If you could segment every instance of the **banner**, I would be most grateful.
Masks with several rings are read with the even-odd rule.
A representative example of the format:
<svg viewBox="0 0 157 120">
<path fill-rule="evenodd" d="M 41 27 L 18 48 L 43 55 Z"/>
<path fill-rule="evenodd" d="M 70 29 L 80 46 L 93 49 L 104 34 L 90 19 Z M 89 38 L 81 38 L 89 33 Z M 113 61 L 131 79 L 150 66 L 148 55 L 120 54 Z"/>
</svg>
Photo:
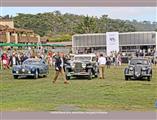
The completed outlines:
<svg viewBox="0 0 157 120">
<path fill-rule="evenodd" d="M 114 51 L 119 52 L 119 33 L 117 32 L 107 32 L 106 35 L 106 44 L 107 56 L 110 56 L 111 54 L 111 52 L 116 52 Z"/>
</svg>

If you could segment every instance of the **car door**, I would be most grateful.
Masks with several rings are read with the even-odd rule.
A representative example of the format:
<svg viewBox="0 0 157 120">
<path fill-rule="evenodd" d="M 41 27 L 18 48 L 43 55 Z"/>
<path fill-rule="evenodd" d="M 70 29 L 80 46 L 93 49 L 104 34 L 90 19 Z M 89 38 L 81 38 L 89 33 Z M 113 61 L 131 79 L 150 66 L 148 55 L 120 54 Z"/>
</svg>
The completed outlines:
<svg viewBox="0 0 157 120">
<path fill-rule="evenodd" d="M 47 74 L 48 72 L 48 65 L 44 62 L 46 61 L 42 61 L 43 74 Z"/>
</svg>

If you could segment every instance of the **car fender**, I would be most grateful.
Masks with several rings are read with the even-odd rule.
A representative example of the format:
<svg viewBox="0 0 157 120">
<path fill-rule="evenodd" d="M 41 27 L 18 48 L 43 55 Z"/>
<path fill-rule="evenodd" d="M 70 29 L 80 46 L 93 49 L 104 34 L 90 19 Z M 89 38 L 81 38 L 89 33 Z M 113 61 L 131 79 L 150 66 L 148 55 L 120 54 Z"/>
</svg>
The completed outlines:
<svg viewBox="0 0 157 120">
<path fill-rule="evenodd" d="M 152 74 L 152 69 L 150 67 L 148 70 L 148 74 Z"/>
<path fill-rule="evenodd" d="M 129 69 L 127 68 L 124 69 L 124 74 L 127 74 Z"/>
<path fill-rule="evenodd" d="M 65 69 L 71 69 L 71 66 L 67 65 L 66 64 Z"/>
</svg>

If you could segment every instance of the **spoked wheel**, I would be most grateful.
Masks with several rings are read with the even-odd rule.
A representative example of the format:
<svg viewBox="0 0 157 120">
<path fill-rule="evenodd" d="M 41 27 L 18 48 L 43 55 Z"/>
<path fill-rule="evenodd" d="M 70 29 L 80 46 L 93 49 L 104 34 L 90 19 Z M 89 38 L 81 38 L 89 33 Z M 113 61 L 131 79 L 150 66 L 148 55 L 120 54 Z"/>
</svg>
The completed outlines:
<svg viewBox="0 0 157 120">
<path fill-rule="evenodd" d="M 125 76 L 125 80 L 128 81 L 129 79 L 129 77 L 127 76 Z"/>
<path fill-rule="evenodd" d="M 66 80 L 70 80 L 70 76 L 67 76 L 66 74 Z"/>
<path fill-rule="evenodd" d="M 34 76 L 35 80 L 36 79 L 39 77 L 39 73 L 37 69 Z"/>
<path fill-rule="evenodd" d="M 149 77 L 151 76 L 147 77 L 147 81 L 150 81 L 151 77 Z"/>
<path fill-rule="evenodd" d="M 91 69 L 88 69 L 88 75 L 89 73 L 88 78 L 88 80 L 91 80 L 92 78 L 92 73 Z"/>
<path fill-rule="evenodd" d="M 98 76 L 99 71 L 97 70 L 96 69 L 94 77 L 97 78 Z"/>
<path fill-rule="evenodd" d="M 68 80 L 72 79 L 71 78 L 69 75 L 68 77 L 69 69 L 66 68 L 65 71 L 67 81 Z"/>
<path fill-rule="evenodd" d="M 14 75 L 14 79 L 18 79 L 18 75 Z"/>
</svg>

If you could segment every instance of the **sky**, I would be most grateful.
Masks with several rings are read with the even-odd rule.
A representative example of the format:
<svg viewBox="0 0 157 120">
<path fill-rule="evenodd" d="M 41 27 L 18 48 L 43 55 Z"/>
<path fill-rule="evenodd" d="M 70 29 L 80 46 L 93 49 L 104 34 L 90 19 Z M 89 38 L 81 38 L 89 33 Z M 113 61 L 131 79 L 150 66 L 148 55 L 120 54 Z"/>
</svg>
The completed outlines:
<svg viewBox="0 0 157 120">
<path fill-rule="evenodd" d="M 16 16 L 18 12 L 19 13 L 34 14 L 48 12 L 52 12 L 58 10 L 63 14 L 66 13 L 70 13 L 80 15 L 96 16 L 99 17 L 105 14 L 106 16 L 107 14 L 110 18 L 117 19 L 128 20 L 132 20 L 134 19 L 138 21 L 146 21 L 157 22 L 157 7 L 2 7 L 0 8 L 1 12 L 0 11 L 1 16 L 3 16 L 8 14 L 14 16 Z"/>
</svg>

